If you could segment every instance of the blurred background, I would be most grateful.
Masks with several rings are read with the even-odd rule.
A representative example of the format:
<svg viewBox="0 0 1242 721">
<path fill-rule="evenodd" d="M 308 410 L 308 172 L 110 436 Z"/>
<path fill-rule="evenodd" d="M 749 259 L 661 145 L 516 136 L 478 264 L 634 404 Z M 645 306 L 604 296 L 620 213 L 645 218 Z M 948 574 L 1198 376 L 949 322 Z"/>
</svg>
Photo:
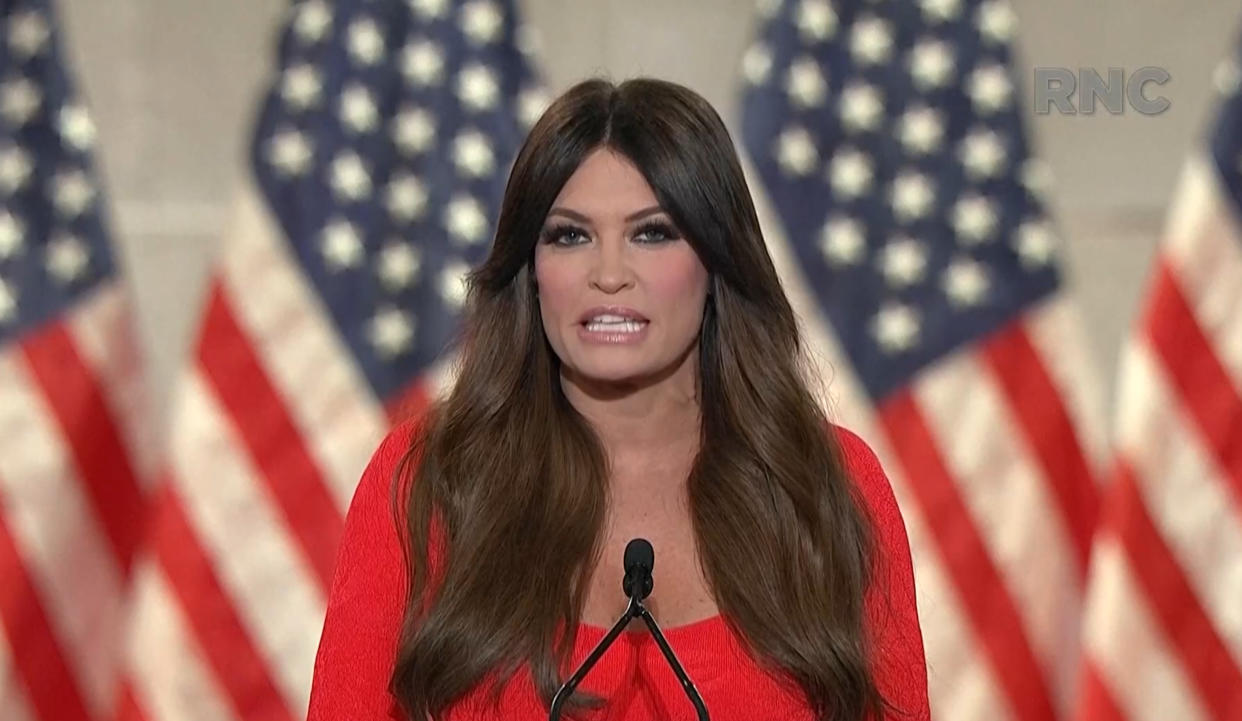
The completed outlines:
<svg viewBox="0 0 1242 721">
<path fill-rule="evenodd" d="M 198 311 L 187 290 L 200 289 L 231 213 L 260 98 L 274 73 L 275 40 L 289 9 L 285 0 L 220 0 L 213 3 L 64 0 L 68 52 L 76 62 L 81 85 L 99 127 L 101 168 L 113 209 L 117 239 L 134 283 L 145 348 L 151 357 L 155 398 L 162 399 Z M 1116 363 L 1121 340 L 1134 315 L 1180 168 L 1210 119 L 1214 71 L 1230 51 L 1238 12 L 1228 4 L 1016 2 L 1017 79 L 1028 84 L 1018 94 L 1036 153 L 1053 172 L 1049 200 L 1065 237 L 1064 261 L 1081 301 L 1093 356 L 1103 369 Z M 554 93 L 587 75 L 604 74 L 616 79 L 647 74 L 682 82 L 705 95 L 737 132 L 741 58 L 753 39 L 756 17 L 751 0 L 632 2 L 526 0 L 521 11 L 539 39 L 540 70 Z M 1151 90 L 1172 102 L 1163 114 L 1035 115 L 1030 84 L 1036 66 L 1092 69 L 1163 67 L 1173 76 L 1169 84 Z"/>
<path fill-rule="evenodd" d="M 1226 3 L 992 0 L 175 0 L 0 0 L 0 720 L 290 720 L 304 717 L 338 543 L 358 478 L 383 435 L 451 383 L 451 357 L 441 356 L 460 309 L 460 274 L 483 257 L 510 160 L 542 104 L 584 77 L 658 76 L 699 90 L 723 115 L 743 160 L 770 250 L 828 387 L 823 402 L 875 450 L 892 482 L 910 539 L 935 721 L 1236 721 L 1242 718 L 1242 110 L 1238 34 L 1242 12 Z M 1170 101 L 1162 112 L 1036 113 L 1036 69 L 1132 73 L 1151 66 L 1171 77 L 1146 93 Z"/>
</svg>

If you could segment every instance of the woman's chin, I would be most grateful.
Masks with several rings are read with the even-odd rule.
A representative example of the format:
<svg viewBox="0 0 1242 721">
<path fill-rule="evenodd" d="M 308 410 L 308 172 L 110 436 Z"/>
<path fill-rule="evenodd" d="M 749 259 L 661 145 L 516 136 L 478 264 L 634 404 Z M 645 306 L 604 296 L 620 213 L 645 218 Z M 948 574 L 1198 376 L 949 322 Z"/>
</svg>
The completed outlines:
<svg viewBox="0 0 1242 721">
<path fill-rule="evenodd" d="M 573 382 L 585 388 L 598 388 L 612 386 L 633 386 L 641 384 L 644 379 L 654 376 L 654 370 L 649 368 L 631 363 L 619 363 L 594 363 L 577 367 L 570 375 Z"/>
</svg>

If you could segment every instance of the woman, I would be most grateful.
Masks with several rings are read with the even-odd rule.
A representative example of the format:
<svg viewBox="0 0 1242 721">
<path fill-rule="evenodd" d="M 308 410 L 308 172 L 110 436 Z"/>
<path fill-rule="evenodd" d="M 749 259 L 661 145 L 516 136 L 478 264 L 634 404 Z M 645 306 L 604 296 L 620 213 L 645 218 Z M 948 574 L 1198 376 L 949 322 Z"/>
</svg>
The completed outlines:
<svg viewBox="0 0 1242 721">
<path fill-rule="evenodd" d="M 530 133 L 512 168 L 489 258 L 470 277 L 457 381 L 444 401 L 386 438 L 365 472 L 350 509 L 315 670 L 310 719 L 545 719 L 552 694 L 624 611 L 621 556 L 630 538 L 647 537 L 657 551 L 650 608 L 716 721 L 780 719 L 927 719 L 926 673 L 906 534 L 891 489 L 875 457 L 859 438 L 827 421 L 812 395 L 796 322 L 771 262 L 731 139 L 716 112 L 698 95 L 676 84 L 640 78 L 617 86 L 598 80 L 580 83 L 554 102 Z M 568 708 L 579 717 L 625 720 L 694 718 L 691 707 L 651 637 L 641 627 L 625 632 L 587 677 Z"/>
</svg>

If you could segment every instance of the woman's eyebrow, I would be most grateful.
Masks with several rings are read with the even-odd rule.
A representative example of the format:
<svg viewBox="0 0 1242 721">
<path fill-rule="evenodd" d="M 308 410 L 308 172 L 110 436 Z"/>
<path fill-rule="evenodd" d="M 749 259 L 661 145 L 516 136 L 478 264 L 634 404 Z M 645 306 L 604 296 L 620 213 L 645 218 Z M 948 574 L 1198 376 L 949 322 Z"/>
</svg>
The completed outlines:
<svg viewBox="0 0 1242 721">
<path fill-rule="evenodd" d="M 631 214 L 625 218 L 626 222 L 633 222 L 648 216 L 664 212 L 662 207 L 657 204 Z"/>
<path fill-rule="evenodd" d="M 548 213 L 549 217 L 555 215 L 560 215 L 581 223 L 588 224 L 592 221 L 586 216 L 573 210 L 566 208 L 557 206 L 552 208 Z M 635 221 L 655 214 L 664 212 L 664 209 L 657 204 L 630 214 L 625 219 L 626 223 L 631 223 Z"/>
<path fill-rule="evenodd" d="M 548 216 L 560 215 L 584 224 L 589 224 L 590 222 L 589 218 L 575 211 L 566 208 L 558 207 L 554 207 L 548 212 Z"/>
</svg>

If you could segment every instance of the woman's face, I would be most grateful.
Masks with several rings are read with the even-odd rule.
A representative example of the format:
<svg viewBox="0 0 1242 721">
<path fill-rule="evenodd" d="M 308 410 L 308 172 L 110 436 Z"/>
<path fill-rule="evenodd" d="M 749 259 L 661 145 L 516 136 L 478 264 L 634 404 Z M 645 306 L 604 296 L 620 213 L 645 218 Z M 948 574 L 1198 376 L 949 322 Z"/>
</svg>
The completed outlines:
<svg viewBox="0 0 1242 721">
<path fill-rule="evenodd" d="M 603 147 L 591 153 L 562 188 L 546 218 L 535 253 L 535 274 L 543 326 L 551 346 L 562 362 L 562 375 L 586 382 L 632 382 L 684 372 L 693 372 L 709 277 L 697 254 L 659 204 L 644 177 L 627 158 Z"/>
</svg>

